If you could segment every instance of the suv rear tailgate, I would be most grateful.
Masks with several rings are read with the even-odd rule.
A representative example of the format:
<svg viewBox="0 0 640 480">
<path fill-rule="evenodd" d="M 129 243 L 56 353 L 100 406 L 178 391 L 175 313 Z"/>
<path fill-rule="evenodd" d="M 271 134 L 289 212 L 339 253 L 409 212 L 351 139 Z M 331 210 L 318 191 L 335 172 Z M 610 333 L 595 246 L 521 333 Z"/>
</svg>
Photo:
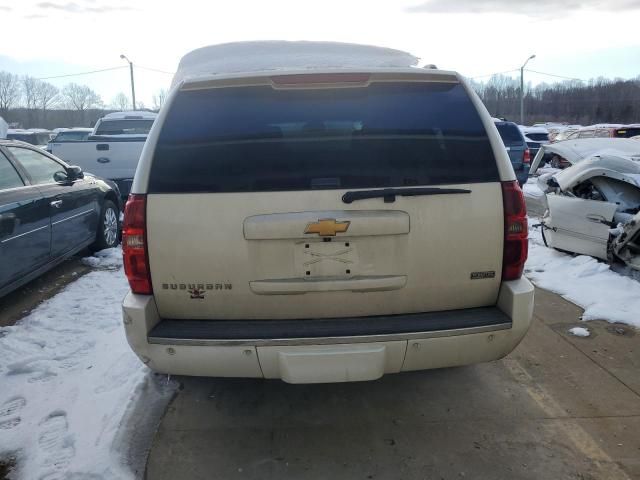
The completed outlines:
<svg viewBox="0 0 640 480">
<path fill-rule="evenodd" d="M 471 190 L 472 194 L 398 198 L 389 205 L 381 199 L 362 200 L 347 209 L 340 199 L 345 191 L 329 191 L 209 194 L 149 195 L 147 209 L 149 252 L 154 293 L 161 317 L 169 318 L 266 319 L 307 317 L 312 318 L 399 314 L 489 305 L 495 303 L 499 289 L 503 238 L 502 197 L 499 183 L 454 186 Z M 328 218 L 339 222 L 350 222 L 348 230 L 331 238 L 304 233 L 308 225 Z M 494 278 L 471 279 L 474 272 L 497 272 Z M 363 297 L 353 297 L 352 292 L 360 292 Z"/>
<path fill-rule="evenodd" d="M 278 319 L 333 318 L 416 313 L 494 305 L 499 294 L 504 225 L 500 178 L 486 129 L 465 88 L 451 75 L 439 83 L 432 74 L 412 75 L 406 79 L 369 81 L 367 75 L 349 75 L 335 85 L 318 83 L 337 76 L 312 77 L 310 85 L 296 84 L 304 75 L 295 75 L 276 85 L 253 81 L 247 86 L 208 86 L 180 91 L 172 100 L 153 155 L 147 191 L 147 241 L 154 295 L 161 317 L 175 319 Z M 435 195 L 389 196 L 345 202 L 342 196 L 349 192 L 424 188 L 461 189 L 460 195 L 444 191 Z"/>
</svg>

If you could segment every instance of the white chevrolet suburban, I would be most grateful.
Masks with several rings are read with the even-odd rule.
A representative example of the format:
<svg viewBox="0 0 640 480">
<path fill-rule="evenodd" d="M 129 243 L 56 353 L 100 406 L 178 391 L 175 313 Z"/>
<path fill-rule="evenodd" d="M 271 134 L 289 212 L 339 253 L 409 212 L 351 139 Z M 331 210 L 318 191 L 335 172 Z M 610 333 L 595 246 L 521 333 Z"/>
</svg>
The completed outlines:
<svg viewBox="0 0 640 480">
<path fill-rule="evenodd" d="M 123 321 L 129 343 L 140 359 L 154 371 L 178 375 L 275 378 L 294 383 L 374 380 L 388 373 L 456 366 L 499 359 L 513 350 L 527 332 L 533 311 L 534 288 L 522 274 L 527 254 L 527 221 L 523 197 L 504 146 L 488 112 L 461 76 L 453 72 L 413 67 L 413 56 L 392 50 L 343 44 L 274 42 L 265 44 L 229 44 L 196 50 L 183 59 L 166 104 L 155 123 L 143 151 L 125 213 L 123 235 L 124 266 L 132 290 L 123 301 Z"/>
</svg>

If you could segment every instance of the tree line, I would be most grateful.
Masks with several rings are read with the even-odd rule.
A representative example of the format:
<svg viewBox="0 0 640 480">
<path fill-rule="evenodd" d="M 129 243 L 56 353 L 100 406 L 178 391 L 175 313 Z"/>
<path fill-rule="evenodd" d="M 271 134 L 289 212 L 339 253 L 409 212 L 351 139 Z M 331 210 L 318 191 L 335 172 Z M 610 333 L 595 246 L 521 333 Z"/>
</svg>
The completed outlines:
<svg viewBox="0 0 640 480">
<path fill-rule="evenodd" d="M 74 126 L 92 126 L 98 118 L 111 111 L 131 110 L 133 106 L 128 96 L 122 92 L 118 93 L 109 103 L 105 103 L 101 96 L 88 86 L 72 82 L 60 88 L 48 82 L 27 75 L 21 76 L 5 71 L 0 71 L 0 114 L 9 124 L 13 124 L 23 128 L 50 128 Z M 164 102 L 167 94 L 166 90 L 162 89 L 152 97 L 153 103 L 152 108 L 147 108 L 143 102 L 137 102 L 137 109 L 159 110 Z"/>
<path fill-rule="evenodd" d="M 640 76 L 631 80 L 599 78 L 587 81 L 569 80 L 552 84 L 542 83 L 532 87 L 529 83 L 525 88 L 524 102 L 525 124 L 530 125 L 537 122 L 562 122 L 586 125 L 598 123 L 640 123 Z M 520 118 L 520 83 L 519 79 L 501 75 L 495 75 L 486 82 L 470 82 L 490 112 L 493 116 L 519 122 Z"/>
<path fill-rule="evenodd" d="M 106 112 L 132 109 L 130 98 L 123 92 L 118 93 L 107 105 L 100 95 L 86 85 L 70 83 L 59 89 L 51 83 L 28 76 L 21 76 L 0 70 L 0 114 L 7 122 L 16 124 L 23 128 L 53 128 L 61 126 L 90 126 Z M 572 80 L 550 84 L 546 83 L 525 86 L 525 124 L 548 121 L 587 125 L 595 123 L 640 123 L 640 76 L 631 80 L 598 78 L 587 82 Z M 485 82 L 470 81 L 492 116 L 518 121 L 520 117 L 520 85 L 518 79 L 502 75 L 495 75 Z M 152 97 L 153 104 L 149 110 L 158 111 L 166 99 L 167 92 L 163 88 Z M 147 109 L 141 101 L 136 108 Z"/>
</svg>

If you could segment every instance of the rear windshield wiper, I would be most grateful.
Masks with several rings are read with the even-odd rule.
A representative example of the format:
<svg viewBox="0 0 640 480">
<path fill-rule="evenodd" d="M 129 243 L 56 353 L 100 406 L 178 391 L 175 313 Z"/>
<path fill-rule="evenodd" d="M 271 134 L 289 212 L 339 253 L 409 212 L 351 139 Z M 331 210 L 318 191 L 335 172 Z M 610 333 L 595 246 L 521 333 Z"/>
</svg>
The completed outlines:
<svg viewBox="0 0 640 480">
<path fill-rule="evenodd" d="M 358 200 L 384 197 L 384 203 L 391 203 L 395 202 L 396 196 L 425 196 L 434 195 L 457 194 L 468 194 L 472 191 L 466 189 L 444 188 L 422 187 L 414 187 L 412 188 L 392 188 L 372 190 L 353 191 L 347 192 L 342 196 L 342 200 L 346 205 Z"/>
</svg>

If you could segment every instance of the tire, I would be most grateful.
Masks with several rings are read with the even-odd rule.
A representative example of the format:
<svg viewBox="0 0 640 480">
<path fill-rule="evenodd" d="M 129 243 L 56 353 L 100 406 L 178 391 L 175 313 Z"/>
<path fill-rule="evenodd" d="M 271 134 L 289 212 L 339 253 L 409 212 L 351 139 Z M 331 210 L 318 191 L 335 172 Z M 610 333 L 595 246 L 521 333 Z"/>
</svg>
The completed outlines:
<svg viewBox="0 0 640 480">
<path fill-rule="evenodd" d="M 120 234 L 119 211 L 117 206 L 111 200 L 105 200 L 103 204 L 96 234 L 96 241 L 89 247 L 93 251 L 98 251 L 103 249 L 116 247 L 120 241 Z"/>
</svg>

